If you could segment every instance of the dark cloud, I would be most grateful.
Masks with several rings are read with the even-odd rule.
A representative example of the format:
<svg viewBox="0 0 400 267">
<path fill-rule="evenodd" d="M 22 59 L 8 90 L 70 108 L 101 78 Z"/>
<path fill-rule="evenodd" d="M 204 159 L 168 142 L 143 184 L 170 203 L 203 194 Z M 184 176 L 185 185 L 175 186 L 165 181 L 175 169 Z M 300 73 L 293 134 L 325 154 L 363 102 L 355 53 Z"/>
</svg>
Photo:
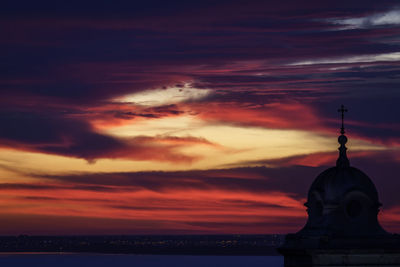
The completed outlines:
<svg viewBox="0 0 400 267">
<path fill-rule="evenodd" d="M 221 190 L 241 192 L 266 193 L 277 191 L 291 194 L 295 197 L 300 198 L 304 197 L 310 184 L 318 172 L 321 168 L 298 166 L 293 167 L 279 168 L 253 167 L 254 168 L 240 168 L 224 170 L 195 171 L 173 172 L 146 172 L 124 173 L 107 173 L 85 174 L 65 176 L 51 176 L 49 175 L 39 176 L 47 179 L 51 179 L 59 182 L 86 185 L 95 185 L 139 188 L 159 192 L 168 192 L 172 190 L 187 190 L 191 189 L 202 190 Z M 258 175 L 259 179 L 248 179 L 254 175 Z M 242 178 L 237 178 L 237 173 L 242 173 Z"/>
<path fill-rule="evenodd" d="M 61 114 L 47 114 L 22 111 L 4 111 L 0 113 L 0 136 L 3 146 L 18 148 L 24 150 L 82 158 L 91 161 L 101 158 L 122 158 L 142 160 L 150 159 L 162 161 L 181 162 L 190 162 L 196 158 L 184 155 L 174 151 L 175 145 L 167 145 L 158 143 L 158 138 L 143 138 L 142 136 L 129 139 L 121 139 L 96 132 L 86 121 L 66 117 Z M 204 144 L 204 139 L 200 141 Z"/>
<path fill-rule="evenodd" d="M 89 160 L 103 155 L 111 150 L 122 149 L 125 145 L 120 141 L 111 137 L 97 133 L 91 130 L 89 125 L 83 121 L 68 119 L 52 114 L 45 114 L 30 112 L 20 112 L 4 112 L 0 113 L 0 123 L 2 126 L 0 132 L 0 138 L 10 143 L 23 143 L 28 149 L 51 153 L 85 158 Z"/>
<path fill-rule="evenodd" d="M 5 190 L 43 190 L 54 189 L 54 186 L 45 184 L 38 184 L 20 183 L 4 183 L 0 184 L 0 189 Z"/>
<path fill-rule="evenodd" d="M 131 191 L 129 192 L 136 190 L 133 188 L 117 188 L 105 186 L 93 185 L 66 185 L 60 184 L 28 183 L 0 183 L 0 190 L 24 190 L 35 191 L 58 190 L 78 190 L 98 192 L 114 192 Z M 31 199 L 40 200 L 44 200 L 47 198 L 45 197 L 42 199 L 40 197 L 31 197 Z"/>
</svg>

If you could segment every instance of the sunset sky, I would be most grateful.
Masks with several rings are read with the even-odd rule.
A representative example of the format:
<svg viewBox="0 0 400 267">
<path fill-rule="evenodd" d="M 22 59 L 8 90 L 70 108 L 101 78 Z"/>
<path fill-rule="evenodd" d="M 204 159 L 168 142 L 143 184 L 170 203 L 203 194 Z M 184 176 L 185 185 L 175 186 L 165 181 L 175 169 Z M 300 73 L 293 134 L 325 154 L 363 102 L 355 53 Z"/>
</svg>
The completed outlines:
<svg viewBox="0 0 400 267">
<path fill-rule="evenodd" d="M 0 234 L 175 234 L 284 233 L 297 231 L 304 225 L 307 215 L 303 205 L 310 184 L 321 171 L 334 165 L 337 157 L 340 116 L 337 111 L 342 103 L 349 109 L 345 121 L 351 165 L 364 171 L 375 183 L 383 205 L 378 219 L 389 232 L 400 232 L 400 4 L 398 0 L 310 1 L 50 1 L 6 1 L 0 6 Z"/>
</svg>

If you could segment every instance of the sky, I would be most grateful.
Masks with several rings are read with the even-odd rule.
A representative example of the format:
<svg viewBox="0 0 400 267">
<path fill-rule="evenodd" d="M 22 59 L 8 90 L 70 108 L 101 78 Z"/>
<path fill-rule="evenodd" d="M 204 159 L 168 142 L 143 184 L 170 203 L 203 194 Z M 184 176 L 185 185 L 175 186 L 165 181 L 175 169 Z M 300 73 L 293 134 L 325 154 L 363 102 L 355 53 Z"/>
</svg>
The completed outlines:
<svg viewBox="0 0 400 267">
<path fill-rule="evenodd" d="M 297 232 L 308 219 L 304 205 L 309 187 L 319 172 L 335 165 L 341 116 L 336 110 L 343 104 L 350 110 L 344 115 L 350 164 L 362 170 L 375 182 L 383 206 L 379 214 L 380 223 L 388 232 L 400 232 L 400 121 L 400 5 L 397 0 L 311 1 L 73 1 L 5 1 L 0 8 L 0 206 L 0 235 L 29 234 L 261 234 Z"/>
</svg>

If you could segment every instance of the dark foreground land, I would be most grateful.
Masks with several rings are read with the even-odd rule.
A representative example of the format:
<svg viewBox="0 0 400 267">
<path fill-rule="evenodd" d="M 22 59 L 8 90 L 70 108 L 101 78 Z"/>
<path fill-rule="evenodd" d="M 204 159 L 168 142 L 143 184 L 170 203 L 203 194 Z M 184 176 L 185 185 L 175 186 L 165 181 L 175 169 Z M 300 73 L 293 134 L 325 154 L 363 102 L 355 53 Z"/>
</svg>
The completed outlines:
<svg viewBox="0 0 400 267">
<path fill-rule="evenodd" d="M 20 236 L 4 236 L 0 237 L 0 252 L 45 252 L 100 253 L 139 254 L 202 255 L 277 255 L 275 248 L 282 244 L 284 237 L 283 235 L 196 235 L 162 236 L 31 236 L 24 235 Z"/>
</svg>

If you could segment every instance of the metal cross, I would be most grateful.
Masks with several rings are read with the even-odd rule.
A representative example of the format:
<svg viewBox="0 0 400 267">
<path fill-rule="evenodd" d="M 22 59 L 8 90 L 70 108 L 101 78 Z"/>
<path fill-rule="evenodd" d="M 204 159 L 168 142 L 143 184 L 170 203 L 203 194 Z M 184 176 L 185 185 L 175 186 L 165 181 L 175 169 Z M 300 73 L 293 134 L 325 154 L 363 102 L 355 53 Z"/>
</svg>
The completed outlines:
<svg viewBox="0 0 400 267">
<path fill-rule="evenodd" d="M 339 108 L 338 111 L 338 112 L 342 112 L 341 113 L 342 124 L 340 133 L 343 134 L 345 133 L 344 126 L 344 113 L 347 112 L 348 112 L 348 111 L 342 103 L 340 110 Z"/>
</svg>

